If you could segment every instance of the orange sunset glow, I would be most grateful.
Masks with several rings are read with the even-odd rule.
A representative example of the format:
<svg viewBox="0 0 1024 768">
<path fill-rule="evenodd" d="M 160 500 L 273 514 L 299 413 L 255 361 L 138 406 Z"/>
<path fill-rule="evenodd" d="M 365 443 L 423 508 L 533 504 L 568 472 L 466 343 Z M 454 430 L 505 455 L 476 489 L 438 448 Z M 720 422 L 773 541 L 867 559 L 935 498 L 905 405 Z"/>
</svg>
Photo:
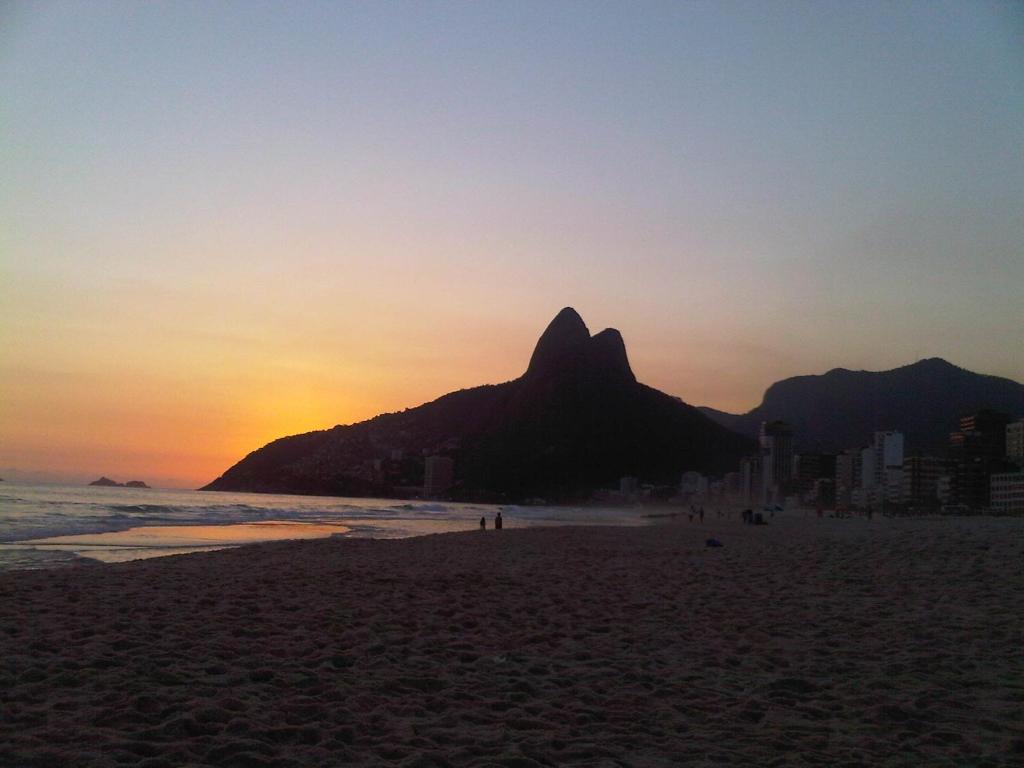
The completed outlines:
<svg viewBox="0 0 1024 768">
<path fill-rule="evenodd" d="M 0 0 L 0 767 L 542 768 L 748 766 L 1021 766 L 1024 753 L 1024 319 L 1024 0 Z"/>
<path fill-rule="evenodd" d="M 840 367 L 882 370 L 937 355 L 974 370 L 1022 379 L 1019 337 L 1021 137 L 1024 116 L 1005 95 L 1022 81 L 1019 55 L 995 16 L 965 13 L 950 21 L 971 52 L 895 45 L 918 26 L 911 11 L 878 29 L 869 18 L 851 19 L 841 35 L 863 42 L 837 58 L 830 21 L 815 19 L 819 32 L 781 44 L 800 24 L 749 25 L 709 6 L 687 13 L 642 14 L 623 26 L 612 12 L 593 15 L 594 34 L 576 36 L 570 13 L 538 25 L 511 9 L 460 14 L 452 29 L 420 10 L 423 34 L 393 10 L 296 11 L 283 31 L 257 15 L 242 22 L 226 9 L 136 8 L 130 26 L 138 46 L 122 50 L 123 17 L 116 7 L 45 6 L 12 8 L 0 26 L 4 185 L 0 197 L 0 474 L 76 482 L 98 474 L 143 476 L 163 485 L 196 488 L 271 439 L 418 405 L 455 389 L 510 380 L 523 372 L 536 336 L 559 307 L 573 305 L 595 326 L 620 329 L 639 380 L 692 403 L 741 413 L 754 407 L 773 380 Z M 976 62 L 991 78 L 970 77 Z M 719 35 L 735 20 L 737 36 Z"/>
</svg>

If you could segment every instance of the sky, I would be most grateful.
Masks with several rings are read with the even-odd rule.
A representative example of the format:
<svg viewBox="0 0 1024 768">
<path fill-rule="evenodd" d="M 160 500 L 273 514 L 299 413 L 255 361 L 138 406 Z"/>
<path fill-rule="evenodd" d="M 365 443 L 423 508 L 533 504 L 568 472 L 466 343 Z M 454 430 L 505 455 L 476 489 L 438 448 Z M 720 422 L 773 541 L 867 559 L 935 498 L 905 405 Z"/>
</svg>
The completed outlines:
<svg viewBox="0 0 1024 768">
<path fill-rule="evenodd" d="M 884 370 L 936 355 L 968 369 L 1024 380 L 1024 4 L 1009 2 L 722 2 L 713 2 L 1 3 L 0 33 L 0 476 L 79 480 L 105 475 L 173 487 L 198 487 L 271 439 L 418 405 L 453 390 L 521 375 L 538 336 L 562 306 L 575 306 L 592 330 L 620 329 L 639 380 L 693 403 L 738 412 L 754 407 L 772 381 L 837 368 Z"/>
</svg>

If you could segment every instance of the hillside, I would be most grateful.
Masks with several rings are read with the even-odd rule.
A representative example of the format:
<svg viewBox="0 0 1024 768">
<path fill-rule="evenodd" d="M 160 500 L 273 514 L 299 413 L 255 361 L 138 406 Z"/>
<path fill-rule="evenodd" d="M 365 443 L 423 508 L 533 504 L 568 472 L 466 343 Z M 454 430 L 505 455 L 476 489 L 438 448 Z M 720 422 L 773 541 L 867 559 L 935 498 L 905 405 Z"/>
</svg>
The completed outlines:
<svg viewBox="0 0 1024 768">
<path fill-rule="evenodd" d="M 971 372 L 939 358 L 931 358 L 892 370 L 880 372 L 854 371 L 838 368 L 821 375 L 798 376 L 777 382 L 768 388 L 760 405 L 745 414 L 731 414 L 709 408 L 699 409 L 721 425 L 750 437 L 756 437 L 761 421 L 781 419 L 792 424 L 797 445 L 806 449 L 839 450 L 866 444 L 875 430 L 898 430 L 904 433 L 908 451 L 938 452 L 943 450 L 960 417 L 983 408 L 993 408 L 1018 417 L 1024 415 L 1024 386 L 1008 379 Z"/>
<path fill-rule="evenodd" d="M 690 405 L 635 381 L 620 332 L 610 328 L 592 336 L 576 311 L 566 307 L 547 327 L 537 344 L 525 374 L 514 381 L 457 391 L 415 408 L 332 429 L 281 438 L 247 456 L 203 489 L 353 495 L 396 495 L 423 482 L 424 455 L 446 455 L 455 459 L 455 498 L 511 501 L 538 495 L 552 501 L 579 498 L 628 474 L 656 483 L 677 483 L 682 470 L 725 471 L 733 469 L 741 455 L 753 449 L 753 442 L 722 427 Z"/>
</svg>

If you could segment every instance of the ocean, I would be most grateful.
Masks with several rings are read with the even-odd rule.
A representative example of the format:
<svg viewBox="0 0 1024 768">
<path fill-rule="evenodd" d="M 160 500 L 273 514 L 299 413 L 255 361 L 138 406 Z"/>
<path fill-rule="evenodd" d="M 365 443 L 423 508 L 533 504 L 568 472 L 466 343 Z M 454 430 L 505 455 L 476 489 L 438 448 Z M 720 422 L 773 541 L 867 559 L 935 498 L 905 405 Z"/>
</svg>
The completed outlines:
<svg viewBox="0 0 1024 768">
<path fill-rule="evenodd" d="M 0 570 L 65 566 L 91 561 L 112 562 L 217 549 L 259 541 L 332 536 L 375 538 L 398 538 L 435 533 L 477 529 L 480 518 L 485 516 L 489 530 L 499 510 L 507 528 L 542 525 L 642 525 L 648 523 L 638 510 L 584 507 L 492 505 L 441 502 L 176 490 L 4 484 L 0 486 Z"/>
</svg>

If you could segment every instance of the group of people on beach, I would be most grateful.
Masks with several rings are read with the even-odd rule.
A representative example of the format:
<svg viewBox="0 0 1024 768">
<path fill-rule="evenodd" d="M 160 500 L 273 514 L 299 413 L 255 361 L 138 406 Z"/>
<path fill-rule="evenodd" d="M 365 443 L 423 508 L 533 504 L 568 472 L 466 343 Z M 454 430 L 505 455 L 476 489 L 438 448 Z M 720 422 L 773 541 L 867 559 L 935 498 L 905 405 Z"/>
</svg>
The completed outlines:
<svg viewBox="0 0 1024 768">
<path fill-rule="evenodd" d="M 498 511 L 495 517 L 494 524 L 494 530 L 501 530 L 503 526 L 502 512 Z M 481 531 L 486 530 L 486 517 L 482 516 L 479 523 L 479 527 Z"/>
</svg>

